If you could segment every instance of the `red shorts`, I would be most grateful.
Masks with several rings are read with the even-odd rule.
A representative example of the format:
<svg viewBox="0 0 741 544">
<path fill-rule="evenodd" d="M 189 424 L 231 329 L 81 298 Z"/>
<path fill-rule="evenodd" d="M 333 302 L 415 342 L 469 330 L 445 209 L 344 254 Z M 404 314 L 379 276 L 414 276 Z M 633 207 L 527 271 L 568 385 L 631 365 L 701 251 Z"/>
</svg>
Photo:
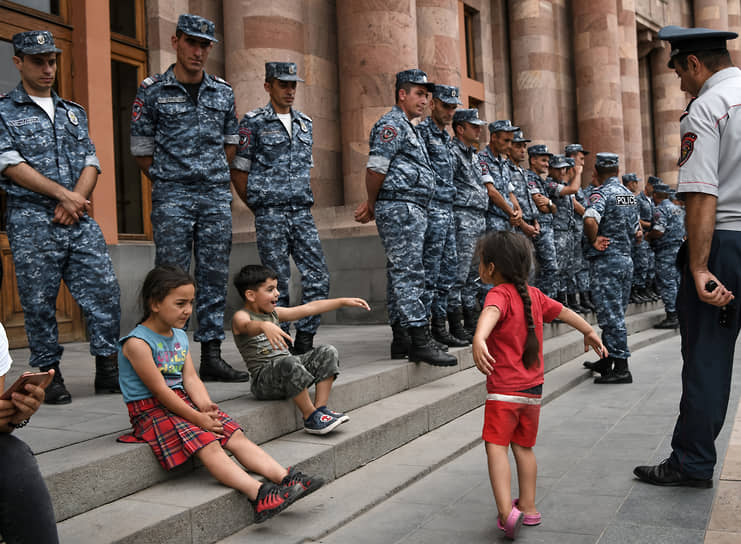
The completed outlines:
<svg viewBox="0 0 741 544">
<path fill-rule="evenodd" d="M 485 409 L 485 417 L 482 437 L 484 441 L 504 446 L 514 443 L 524 447 L 531 447 L 535 446 L 539 420 L 541 396 L 518 392 L 514 393 L 500 393 L 488 394 Z"/>
</svg>

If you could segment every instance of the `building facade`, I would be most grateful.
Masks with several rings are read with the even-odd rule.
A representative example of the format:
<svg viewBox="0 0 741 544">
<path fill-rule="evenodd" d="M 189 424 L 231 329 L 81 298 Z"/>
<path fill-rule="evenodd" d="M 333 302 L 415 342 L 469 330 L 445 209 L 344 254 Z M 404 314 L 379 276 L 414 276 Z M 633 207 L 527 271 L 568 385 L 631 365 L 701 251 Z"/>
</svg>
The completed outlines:
<svg viewBox="0 0 741 544">
<path fill-rule="evenodd" d="M 106 236 L 122 290 L 123 330 L 138 320 L 137 296 L 140 282 L 154 262 L 148 181 L 139 173 L 128 151 L 130 110 L 139 82 L 149 73 L 163 72 L 176 58 L 170 43 L 179 13 L 196 13 L 215 21 L 219 41 L 210 53 L 206 71 L 224 77 L 234 88 L 239 116 L 269 101 L 263 87 L 265 61 L 295 61 L 306 83 L 300 84 L 295 106 L 314 120 L 313 210 L 331 272 L 331 296 L 355 295 L 367 298 L 375 310 L 366 316 L 371 322 L 385 320 L 385 259 L 374 224 L 361 225 L 353 221 L 353 208 L 365 198 L 365 168 L 370 127 L 394 103 L 394 75 L 401 70 L 419 66 L 436 82 L 459 86 L 465 107 L 477 107 L 483 120 L 509 118 L 536 142 L 558 149 L 575 141 L 592 151 L 611 151 L 620 154 L 624 172 L 635 171 L 643 178 L 653 173 L 675 185 L 679 147 L 679 117 L 689 98 L 681 92 L 674 72 L 666 67 L 669 49 L 655 37 L 659 28 L 669 24 L 741 30 L 741 0 L 390 0 L 379 2 L 364 0 L 0 0 L 0 93 L 10 90 L 19 80 L 12 62 L 11 36 L 18 31 L 43 28 L 53 31 L 60 49 L 57 92 L 85 106 L 103 171 L 93 196 L 93 214 Z M 0 220 L 0 254 L 6 274 L 0 289 L 0 321 L 6 325 L 14 347 L 25 342 L 10 253 Z M 231 271 L 257 259 L 252 213 L 235 197 Z M 68 342 L 85 337 L 81 314 L 63 288 L 57 301 L 61 337 Z M 741 40 L 728 42 L 737 65 L 741 57 Z M 230 290 L 230 312 L 239 304 L 236 293 Z M 592 153 L 584 170 L 590 175 Z M 324 320 L 343 319 L 341 312 Z"/>
</svg>

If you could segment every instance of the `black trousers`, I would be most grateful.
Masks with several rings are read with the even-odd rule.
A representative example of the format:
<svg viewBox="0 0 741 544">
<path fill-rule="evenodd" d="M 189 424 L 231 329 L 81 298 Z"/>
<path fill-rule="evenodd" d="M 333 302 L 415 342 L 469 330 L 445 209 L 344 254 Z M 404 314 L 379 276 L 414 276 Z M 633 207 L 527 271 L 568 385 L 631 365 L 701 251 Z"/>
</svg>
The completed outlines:
<svg viewBox="0 0 741 544">
<path fill-rule="evenodd" d="M 0 433 L 0 533 L 7 544 L 57 544 L 58 540 L 54 513 L 50 497 L 33 454 L 26 443 L 8 433 Z"/>
<path fill-rule="evenodd" d="M 741 301 L 741 232 L 717 230 L 714 234 L 707 268 L 737 297 L 726 312 L 727 317 L 725 326 L 721 326 L 721 309 L 699 301 L 694 281 L 684 258 L 685 246 L 680 250 L 681 280 L 677 303 L 680 325 L 683 364 L 682 375 L 682 394 L 679 414 L 675 427 L 672 440 L 671 464 L 690 476 L 702 479 L 711 479 L 717 459 L 715 441 L 723 425 L 729 400 L 735 343 L 739 333 Z"/>
</svg>

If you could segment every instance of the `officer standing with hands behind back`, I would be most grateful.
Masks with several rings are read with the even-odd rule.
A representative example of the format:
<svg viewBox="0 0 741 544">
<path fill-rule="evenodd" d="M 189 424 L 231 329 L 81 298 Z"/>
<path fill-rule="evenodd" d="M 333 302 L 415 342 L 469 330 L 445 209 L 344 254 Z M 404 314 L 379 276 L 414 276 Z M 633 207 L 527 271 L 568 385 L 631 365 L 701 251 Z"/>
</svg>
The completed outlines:
<svg viewBox="0 0 741 544">
<path fill-rule="evenodd" d="M 131 152 L 140 168 L 152 181 L 152 226 L 156 250 L 155 265 L 174 264 L 188 271 L 192 252 L 195 257 L 195 278 L 198 286 L 195 307 L 198 325 L 194 338 L 201 343 L 200 377 L 205 381 L 247 381 L 250 374 L 235 370 L 221 358 L 221 342 L 224 338 L 224 316 L 232 235 L 231 200 L 229 161 L 233 158 L 239 138 L 233 91 L 227 81 L 204 72 L 204 66 L 215 39 L 213 22 L 196 15 L 184 14 L 178 18 L 175 36 L 170 39 L 176 54 L 176 62 L 163 74 L 157 74 L 145 79 L 138 90 L 132 109 L 131 132 Z"/>
</svg>

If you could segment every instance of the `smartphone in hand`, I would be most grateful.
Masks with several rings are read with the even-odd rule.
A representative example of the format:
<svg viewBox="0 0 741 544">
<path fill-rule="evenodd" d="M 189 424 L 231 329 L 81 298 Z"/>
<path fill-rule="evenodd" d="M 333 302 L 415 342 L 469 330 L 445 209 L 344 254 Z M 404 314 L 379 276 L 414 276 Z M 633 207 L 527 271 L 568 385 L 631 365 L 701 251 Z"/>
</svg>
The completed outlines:
<svg viewBox="0 0 741 544">
<path fill-rule="evenodd" d="M 12 396 L 12 393 L 16 392 L 26 394 L 25 385 L 29 383 L 39 386 L 45 389 L 51 381 L 52 377 L 49 372 L 44 372 L 32 373 L 28 372 L 23 374 L 0 396 L 0 400 L 11 400 Z"/>
</svg>

